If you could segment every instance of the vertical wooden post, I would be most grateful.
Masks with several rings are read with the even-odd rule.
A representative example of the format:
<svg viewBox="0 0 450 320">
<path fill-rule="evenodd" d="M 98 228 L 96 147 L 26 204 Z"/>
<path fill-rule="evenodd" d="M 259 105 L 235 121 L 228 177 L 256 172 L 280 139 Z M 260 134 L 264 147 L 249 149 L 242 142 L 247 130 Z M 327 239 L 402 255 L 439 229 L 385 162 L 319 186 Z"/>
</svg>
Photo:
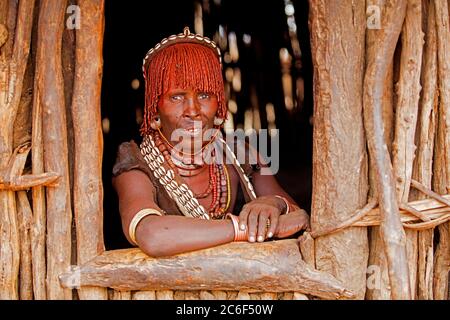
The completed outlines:
<svg viewBox="0 0 450 320">
<path fill-rule="evenodd" d="M 46 171 L 56 172 L 61 176 L 57 187 L 47 188 L 47 299 L 72 299 L 71 290 L 62 288 L 59 282 L 59 275 L 69 270 L 71 258 L 71 223 L 72 217 L 70 197 L 70 189 L 67 146 L 67 131 L 63 81 L 61 59 L 62 36 L 65 25 L 64 21 L 66 6 L 66 0 L 42 0 L 40 9 L 38 33 L 37 65 L 38 71 L 37 86 L 40 106 L 42 106 L 43 120 L 44 164 Z"/>
<path fill-rule="evenodd" d="M 393 147 L 393 166 L 395 177 L 395 184 L 398 204 L 406 204 L 409 200 L 409 193 L 412 175 L 414 157 L 416 148 L 415 143 L 415 136 L 421 87 L 420 82 L 420 76 L 422 61 L 423 43 L 422 20 L 422 7 L 421 0 L 408 0 L 407 10 L 401 38 L 402 43 L 400 63 L 400 71 L 399 80 L 397 86 L 397 98 L 395 128 L 395 133 Z M 417 258 L 418 232 L 414 230 L 406 230 L 407 252 L 407 256 L 411 294 L 412 299 L 415 297 L 417 270 Z"/>
<path fill-rule="evenodd" d="M 0 57 L 0 121 L 3 129 L 0 133 L 0 171 L 6 170 L 12 154 L 14 121 L 18 110 L 22 92 L 23 82 L 30 50 L 31 34 L 33 19 L 34 0 L 22 0 L 18 5 L 14 2 L 2 3 L 1 7 L 8 10 L 8 16 L 5 10 L 0 14 L 1 18 L 0 22 L 3 26 L 3 31 L 8 33 L 6 42 L 3 46 Z M 0 299 L 18 299 L 18 283 L 20 249 L 19 248 L 19 233 L 16 212 L 15 192 L 10 191 L 0 191 Z"/>
<path fill-rule="evenodd" d="M 374 29 L 366 31 L 375 33 L 376 40 L 374 44 L 368 48 L 365 79 L 364 84 L 364 117 L 369 149 L 376 173 L 377 193 L 379 197 L 380 209 L 383 221 L 380 229 L 386 253 L 393 299 L 411 299 L 406 251 L 405 242 L 406 244 L 405 234 L 400 219 L 395 189 L 395 184 L 390 156 L 383 135 L 383 128 L 382 105 L 383 90 L 387 72 L 386 62 L 393 59 L 394 52 L 406 13 L 407 0 L 400 0 L 395 2 L 386 2 L 382 16 L 381 29 Z"/>
<path fill-rule="evenodd" d="M 437 143 L 439 146 L 437 153 L 437 160 L 435 181 L 436 191 L 439 193 L 450 193 L 450 52 L 450 32 L 449 25 L 450 23 L 448 2 L 444 0 L 435 0 L 436 20 L 438 51 L 438 83 L 440 100 L 439 107 L 439 131 Z M 448 272 L 448 268 L 450 257 L 450 222 L 446 224 L 439 226 L 439 232 L 440 238 L 436 253 L 433 285 L 434 287 L 434 299 L 448 299 L 448 283 L 449 279 Z M 439 165 L 443 167 L 443 171 L 439 170 Z"/>
<path fill-rule="evenodd" d="M 17 194 L 17 210 L 19 223 L 20 237 L 20 300 L 33 300 L 32 275 L 31 242 L 30 232 L 32 221 L 32 214 L 31 207 L 29 203 L 26 191 L 19 191 Z"/>
<path fill-rule="evenodd" d="M 417 151 L 417 155 L 414 162 L 413 178 L 431 190 L 432 178 L 432 168 L 436 120 L 438 95 L 437 94 L 437 44 L 436 33 L 435 10 L 433 0 L 429 3 L 425 29 L 426 33 L 425 44 L 421 80 L 423 87 L 419 108 L 418 126 L 416 140 L 418 146 Z M 418 235 L 418 247 L 417 298 L 423 300 L 433 299 L 430 288 L 432 285 L 427 271 L 432 270 L 433 260 L 433 237 L 434 229 L 420 231 Z M 425 199 L 426 196 L 416 190 L 411 190 L 410 201 L 414 200 Z"/>
<path fill-rule="evenodd" d="M 75 152 L 74 175 L 74 205 L 77 235 L 77 263 L 81 265 L 104 251 L 103 232 L 103 197 L 102 174 L 102 163 L 103 141 L 101 125 L 101 107 L 100 103 L 103 60 L 102 56 L 104 23 L 104 0 L 80 0 L 78 3 L 82 16 L 80 29 L 76 33 L 76 53 L 75 74 L 72 107 L 72 115 L 74 130 Z M 107 292 L 103 288 L 79 289 L 79 295 L 81 299 L 107 299 Z"/>
<path fill-rule="evenodd" d="M 310 20 L 312 52 L 314 67 L 314 133 L 313 168 L 312 228 L 344 220 L 366 203 L 368 189 L 366 145 L 362 117 L 362 103 L 365 43 L 365 3 L 360 1 L 322 0 L 310 0 Z M 358 299 L 364 299 L 366 284 L 366 271 L 368 255 L 367 229 L 363 228 L 349 228 L 339 233 L 315 239 L 315 262 L 317 269 L 330 273 L 345 283 L 356 294 Z"/>
<path fill-rule="evenodd" d="M 32 189 L 33 223 L 31 234 L 32 244 L 31 248 L 32 258 L 33 282 L 34 298 L 37 300 L 45 300 L 47 296 L 46 287 L 46 216 L 45 193 L 44 187 L 39 186 Z M 33 100 L 32 121 L 32 173 L 37 174 L 44 173 L 44 152 L 42 132 L 42 107 L 39 96 L 39 67 L 36 65 L 35 79 Z"/>
<path fill-rule="evenodd" d="M 380 227 L 376 226 L 369 229 L 369 251 L 368 274 L 368 282 L 366 294 L 366 299 L 373 300 L 383 300 L 390 299 L 388 269 L 383 242 L 380 232 Z M 387 74 L 384 82 L 382 106 L 383 129 L 384 139 L 390 154 L 392 150 L 392 145 L 394 130 L 394 58 L 390 61 L 384 61 L 388 66 Z M 376 172 L 374 168 L 374 160 L 369 156 L 369 182 L 370 188 L 369 193 L 371 197 L 378 199 L 376 185 Z M 366 33 L 366 48 L 372 48 L 376 40 L 376 34 L 372 32 Z M 386 0 L 382 0 L 376 1 L 367 1 L 367 5 L 376 5 L 380 8 L 383 8 Z M 371 58 L 367 51 L 367 59 Z"/>
</svg>

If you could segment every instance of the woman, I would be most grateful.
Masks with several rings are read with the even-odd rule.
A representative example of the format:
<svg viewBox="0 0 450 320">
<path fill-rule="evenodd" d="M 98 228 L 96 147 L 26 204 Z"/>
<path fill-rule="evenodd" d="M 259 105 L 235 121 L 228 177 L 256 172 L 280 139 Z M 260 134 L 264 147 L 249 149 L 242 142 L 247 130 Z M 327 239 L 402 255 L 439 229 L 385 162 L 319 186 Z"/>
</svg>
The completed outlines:
<svg viewBox="0 0 450 320">
<path fill-rule="evenodd" d="M 139 148 L 133 141 L 120 146 L 116 163 L 113 170 L 113 184 L 118 194 L 123 230 L 130 243 L 138 246 L 147 254 L 154 257 L 166 256 L 215 246 L 235 241 L 262 242 L 271 238 L 282 238 L 290 236 L 309 227 L 309 217 L 279 185 L 273 176 L 260 174 L 262 165 L 259 155 L 257 165 L 240 165 L 230 148 L 226 146 L 221 138 L 220 131 L 227 113 L 221 69 L 220 52 L 214 42 L 204 37 L 192 34 L 185 28 L 184 33 L 167 38 L 150 50 L 144 60 L 143 70 L 146 83 L 146 98 L 145 115 L 141 130 L 143 141 Z M 248 201 L 241 209 L 239 204 L 244 198 Z"/>
</svg>

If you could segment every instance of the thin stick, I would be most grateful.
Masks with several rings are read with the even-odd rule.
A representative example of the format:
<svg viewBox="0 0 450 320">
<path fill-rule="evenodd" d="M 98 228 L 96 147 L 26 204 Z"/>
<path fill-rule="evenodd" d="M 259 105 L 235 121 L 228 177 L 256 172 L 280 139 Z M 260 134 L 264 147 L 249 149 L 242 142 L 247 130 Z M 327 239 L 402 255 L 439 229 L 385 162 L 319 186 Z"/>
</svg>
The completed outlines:
<svg viewBox="0 0 450 320">
<path fill-rule="evenodd" d="M 433 228 L 446 222 L 450 220 L 450 213 L 448 213 L 437 219 L 427 222 L 412 224 L 405 223 L 402 225 L 406 228 L 417 230 L 424 230 L 428 229 Z"/>
<path fill-rule="evenodd" d="M 399 206 L 399 208 L 408 212 L 412 214 L 423 221 L 430 221 L 431 219 L 426 215 L 412 207 L 405 203 L 401 203 Z"/>
<path fill-rule="evenodd" d="M 413 179 L 411 181 L 411 185 L 415 188 L 432 198 L 450 207 L 450 200 L 445 198 L 437 193 L 425 187 L 424 185 L 417 181 Z"/>
<path fill-rule="evenodd" d="M 13 177 L 11 181 L 6 182 L 4 181 L 0 181 L 0 190 L 18 191 L 22 191 L 27 190 L 34 187 L 41 186 L 45 186 L 50 187 L 55 186 L 58 179 L 59 175 L 55 173 L 44 173 L 42 174 L 30 175 L 26 175 L 17 177 Z"/>
<path fill-rule="evenodd" d="M 25 191 L 17 192 L 18 215 L 20 238 L 20 300 L 33 300 L 33 289 L 31 249 L 31 242 L 30 235 L 32 219 L 32 211 Z"/>
<path fill-rule="evenodd" d="M 314 239 L 322 236 L 331 234 L 337 232 L 346 228 L 353 225 L 357 221 L 361 220 L 365 216 L 377 205 L 377 200 L 372 197 L 364 207 L 356 211 L 352 216 L 352 217 L 336 226 L 330 226 L 318 231 L 312 230 L 311 235 Z"/>
<path fill-rule="evenodd" d="M 405 241 L 405 234 L 401 222 L 396 198 L 395 185 L 392 166 L 386 144 L 383 138 L 382 108 L 381 103 L 383 94 L 384 82 L 387 73 L 386 62 L 392 60 L 397 42 L 406 13 L 407 1 L 401 0 L 399 1 L 386 3 L 382 24 L 383 28 L 379 30 L 367 30 L 377 34 L 374 56 L 367 61 L 366 74 L 364 85 L 365 90 L 364 99 L 364 115 L 369 149 L 376 171 L 376 180 L 382 218 L 381 233 L 386 253 L 389 270 L 389 276 L 391 287 L 391 294 L 393 299 L 411 299 L 411 294 Z"/>
</svg>

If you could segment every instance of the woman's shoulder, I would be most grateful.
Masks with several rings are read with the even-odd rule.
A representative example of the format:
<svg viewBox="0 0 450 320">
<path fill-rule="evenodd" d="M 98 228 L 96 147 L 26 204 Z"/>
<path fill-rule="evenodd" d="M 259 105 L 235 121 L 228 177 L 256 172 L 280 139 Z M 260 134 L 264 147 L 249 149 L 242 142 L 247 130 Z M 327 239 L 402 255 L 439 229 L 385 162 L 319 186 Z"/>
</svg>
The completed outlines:
<svg viewBox="0 0 450 320">
<path fill-rule="evenodd" d="M 125 172 L 132 170 L 140 170 L 147 174 L 150 178 L 151 175 L 149 169 L 141 152 L 139 147 L 134 140 L 129 141 L 121 143 L 118 148 L 115 163 L 112 170 L 113 178 Z"/>
</svg>

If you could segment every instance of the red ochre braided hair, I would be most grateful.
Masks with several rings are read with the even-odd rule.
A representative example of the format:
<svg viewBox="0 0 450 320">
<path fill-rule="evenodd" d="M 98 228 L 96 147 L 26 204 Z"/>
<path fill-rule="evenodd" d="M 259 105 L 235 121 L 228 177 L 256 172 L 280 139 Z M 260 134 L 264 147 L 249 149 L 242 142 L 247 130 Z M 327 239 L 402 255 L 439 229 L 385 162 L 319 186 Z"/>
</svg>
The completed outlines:
<svg viewBox="0 0 450 320">
<path fill-rule="evenodd" d="M 186 41 L 175 39 L 172 44 L 165 47 L 154 47 L 157 49 L 153 54 L 151 50 L 144 60 L 145 96 L 145 100 L 144 119 L 140 131 L 142 136 L 149 134 L 152 130 L 150 126 L 151 121 L 157 116 L 157 108 L 159 99 L 163 95 L 173 86 L 184 89 L 193 89 L 198 91 L 216 95 L 218 102 L 218 110 L 216 116 L 225 119 L 227 114 L 227 109 L 224 96 L 224 87 L 222 75 L 220 56 L 209 43 L 213 42 L 208 39 L 208 43 L 203 44 L 192 41 Z M 160 43 L 168 42 L 166 38 Z"/>
</svg>

